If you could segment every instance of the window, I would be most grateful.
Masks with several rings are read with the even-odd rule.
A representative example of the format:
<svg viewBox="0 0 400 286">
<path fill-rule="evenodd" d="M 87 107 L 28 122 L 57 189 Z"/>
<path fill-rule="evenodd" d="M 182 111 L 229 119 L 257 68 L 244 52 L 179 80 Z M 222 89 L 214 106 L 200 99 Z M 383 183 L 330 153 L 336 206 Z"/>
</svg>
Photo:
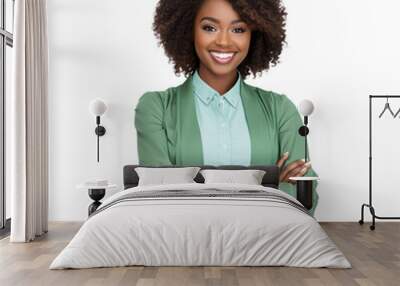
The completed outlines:
<svg viewBox="0 0 400 286">
<path fill-rule="evenodd" d="M 11 78 L 12 56 L 13 38 L 14 6 L 14 0 L 0 0 L 0 80 L 0 229 L 0 237 L 3 232 L 9 230 L 10 214 L 10 195 L 5 193 L 6 192 L 5 183 L 5 114 L 6 97 L 11 91 Z"/>
</svg>

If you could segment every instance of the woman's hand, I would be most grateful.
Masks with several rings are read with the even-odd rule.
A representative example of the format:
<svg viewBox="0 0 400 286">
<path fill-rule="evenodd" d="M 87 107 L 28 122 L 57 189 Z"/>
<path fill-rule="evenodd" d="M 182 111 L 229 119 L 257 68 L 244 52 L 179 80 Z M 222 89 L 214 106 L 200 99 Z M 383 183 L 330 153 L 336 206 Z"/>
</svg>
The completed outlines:
<svg viewBox="0 0 400 286">
<path fill-rule="evenodd" d="M 305 163 L 304 159 L 295 161 L 286 166 L 282 169 L 282 167 L 289 156 L 289 152 L 287 152 L 276 162 L 277 166 L 281 169 L 279 181 L 282 182 L 287 182 L 293 184 L 296 182 L 289 179 L 291 177 L 300 177 L 304 175 L 311 167 L 311 162 L 309 162 Z"/>
</svg>

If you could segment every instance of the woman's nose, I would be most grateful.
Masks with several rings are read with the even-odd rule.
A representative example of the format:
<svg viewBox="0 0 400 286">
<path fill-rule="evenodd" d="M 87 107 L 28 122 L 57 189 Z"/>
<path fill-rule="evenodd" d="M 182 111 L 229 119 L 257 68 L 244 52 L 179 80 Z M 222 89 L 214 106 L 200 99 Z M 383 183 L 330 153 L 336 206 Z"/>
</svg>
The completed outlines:
<svg viewBox="0 0 400 286">
<path fill-rule="evenodd" d="M 216 40 L 216 44 L 220 45 L 221 46 L 228 46 L 230 44 L 230 40 L 229 31 L 221 31 L 218 35 Z"/>
</svg>

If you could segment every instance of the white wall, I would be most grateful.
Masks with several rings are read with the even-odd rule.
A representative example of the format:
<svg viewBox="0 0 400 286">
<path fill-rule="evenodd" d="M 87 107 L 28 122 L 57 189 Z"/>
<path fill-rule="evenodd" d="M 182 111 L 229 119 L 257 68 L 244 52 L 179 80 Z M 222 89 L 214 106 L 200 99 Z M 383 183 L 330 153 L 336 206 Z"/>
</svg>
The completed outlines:
<svg viewBox="0 0 400 286">
<path fill-rule="evenodd" d="M 183 76 L 177 78 L 162 49 L 157 46 L 151 27 L 156 0 L 137 1 L 123 0 L 48 0 L 50 52 L 50 203 L 50 220 L 85 220 L 90 200 L 85 191 L 75 189 L 76 185 L 87 179 L 99 177 L 107 178 L 122 187 L 122 165 L 137 163 L 136 136 L 133 123 L 133 111 L 139 97 L 147 90 L 162 90 L 183 82 Z M 399 67 L 400 63 L 400 39 L 398 35 L 400 2 L 393 0 L 324 0 L 285 0 L 288 12 L 288 42 L 279 65 L 256 80 L 249 79 L 247 83 L 286 94 L 296 103 L 305 98 L 313 100 L 317 108 L 310 119 L 310 147 L 313 166 L 321 178 L 319 187 L 320 201 L 316 214 L 318 219 L 324 221 L 359 220 L 360 204 L 368 199 L 368 94 L 400 93 Z M 399 215 L 400 192 L 395 188 L 398 174 L 397 160 L 400 156 L 400 151 L 397 143 L 400 137 L 400 119 L 382 119 L 375 124 L 377 132 L 374 136 L 374 156 L 376 164 L 374 178 L 374 196 L 378 215 Z M 101 164 L 96 163 L 95 119 L 88 112 L 88 103 L 95 97 L 103 98 L 108 103 L 109 109 L 101 121 L 107 129 L 107 134 L 101 140 Z M 374 111 L 376 119 L 385 102 L 379 100 Z M 400 107 L 400 100 L 392 103 L 396 110 Z"/>
</svg>

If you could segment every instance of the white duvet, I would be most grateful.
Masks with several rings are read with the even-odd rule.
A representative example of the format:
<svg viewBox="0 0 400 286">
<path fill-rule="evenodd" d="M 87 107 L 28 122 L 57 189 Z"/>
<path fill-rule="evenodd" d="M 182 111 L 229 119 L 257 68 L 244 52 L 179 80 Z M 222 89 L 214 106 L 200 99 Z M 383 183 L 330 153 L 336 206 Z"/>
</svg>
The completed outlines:
<svg viewBox="0 0 400 286">
<path fill-rule="evenodd" d="M 270 266 L 319 267 L 348 268 L 352 266 L 327 235 L 314 218 L 290 205 L 258 199 L 208 198 L 194 198 L 153 199 L 121 202 L 104 209 L 87 220 L 72 240 L 50 265 L 50 269 L 103 267 L 135 265 L 157 266 Z M 139 192 L 159 190 L 202 190 L 206 188 L 215 188 L 219 190 L 261 190 L 283 195 L 296 203 L 295 199 L 278 190 L 261 186 L 232 184 L 194 184 L 187 184 L 137 187 L 117 193 L 103 202 L 102 206 L 132 192 Z"/>
</svg>

